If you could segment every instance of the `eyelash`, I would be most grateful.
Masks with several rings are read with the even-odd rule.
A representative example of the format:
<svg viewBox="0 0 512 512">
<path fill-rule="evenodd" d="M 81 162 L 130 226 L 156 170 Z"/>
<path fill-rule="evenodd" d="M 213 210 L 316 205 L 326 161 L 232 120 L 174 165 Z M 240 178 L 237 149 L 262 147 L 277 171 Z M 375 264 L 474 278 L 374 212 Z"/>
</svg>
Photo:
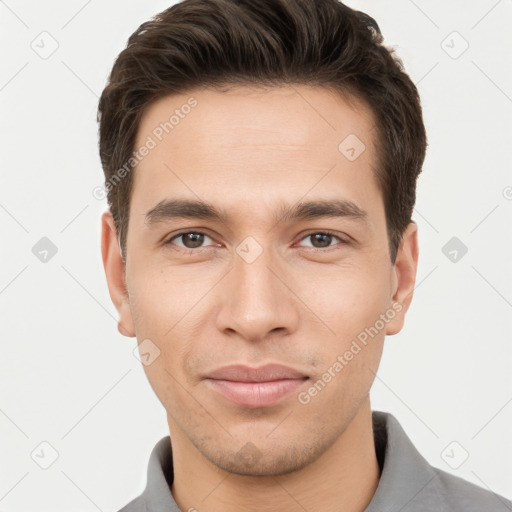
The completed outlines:
<svg viewBox="0 0 512 512">
<path fill-rule="evenodd" d="M 194 249 L 183 248 L 171 243 L 176 239 L 177 239 L 186 234 L 195 234 L 204 235 L 211 238 L 208 234 L 200 231 L 190 231 L 183 231 L 176 234 L 164 242 L 165 245 L 175 245 L 175 249 L 180 252 L 188 254 L 199 253 L 203 250 L 207 250 L 213 247 L 201 247 Z M 345 245 L 349 243 L 349 242 L 345 240 L 335 233 L 329 230 L 325 230 L 321 231 L 313 231 L 303 236 L 300 240 L 301 241 L 313 235 L 317 234 L 328 235 L 338 239 L 341 245 Z M 335 248 L 336 245 L 324 248 L 308 247 L 308 249 L 317 252 L 326 252 Z"/>
</svg>

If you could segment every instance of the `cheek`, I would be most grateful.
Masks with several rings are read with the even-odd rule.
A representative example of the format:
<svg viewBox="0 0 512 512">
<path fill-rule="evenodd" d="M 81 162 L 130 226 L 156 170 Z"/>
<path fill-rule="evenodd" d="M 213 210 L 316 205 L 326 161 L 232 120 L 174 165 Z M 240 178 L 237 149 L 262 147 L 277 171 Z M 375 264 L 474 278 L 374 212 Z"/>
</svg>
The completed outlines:
<svg viewBox="0 0 512 512">
<path fill-rule="evenodd" d="M 308 298 L 308 304 L 314 305 L 313 309 L 329 329 L 328 335 L 322 335 L 322 342 L 317 347 L 317 354 L 321 363 L 318 367 L 318 372 L 312 380 L 312 384 L 318 383 L 312 391 L 318 408 L 326 407 L 330 410 L 346 410 L 356 407 L 369 391 L 379 364 L 382 352 L 386 325 L 380 315 L 386 312 L 389 305 L 390 284 L 388 270 L 385 266 L 369 265 L 358 267 L 353 265 L 349 268 L 335 267 L 319 280 L 312 280 L 301 290 Z M 318 337 L 318 328 L 310 324 L 312 335 Z"/>
<path fill-rule="evenodd" d="M 313 274 L 304 273 L 297 285 L 297 293 L 324 324 L 330 328 L 330 337 L 341 343 L 356 335 L 365 328 L 372 326 L 389 305 L 390 285 L 389 270 L 383 265 L 333 265 Z"/>
<path fill-rule="evenodd" d="M 320 411 L 334 418 L 342 411 L 356 411 L 363 400 L 368 394 L 378 369 L 382 353 L 385 334 L 385 329 L 376 329 L 375 324 L 379 317 L 378 307 L 369 307 L 367 302 L 364 313 L 358 306 L 352 311 L 346 310 L 343 315 L 344 320 L 338 322 L 334 327 L 337 335 L 332 343 L 324 344 L 319 349 L 322 364 L 318 367 L 318 371 L 310 380 L 310 385 L 302 399 L 301 403 L 311 403 L 315 411 Z"/>
<path fill-rule="evenodd" d="M 197 305 L 211 287 L 206 280 L 199 277 L 199 273 L 191 271 L 191 266 L 187 269 L 180 269 L 176 267 L 154 267 L 141 265 L 133 273 L 130 282 L 130 303 L 138 334 L 148 336 L 150 332 L 155 337 L 164 341 L 172 337 L 179 327 L 190 322 L 194 316 Z"/>
<path fill-rule="evenodd" d="M 130 303 L 139 343 L 148 339 L 156 346 L 155 351 L 159 355 L 152 364 L 143 366 L 146 374 L 155 391 L 160 398 L 167 396 L 176 396 L 180 384 L 189 387 L 192 383 L 188 381 L 188 375 L 184 374 L 184 368 L 191 355 L 197 348 L 197 343 L 206 318 L 204 306 L 207 302 L 205 295 L 211 287 L 208 281 L 200 279 L 189 271 L 185 272 L 181 269 L 157 269 L 140 267 L 130 282 Z"/>
</svg>

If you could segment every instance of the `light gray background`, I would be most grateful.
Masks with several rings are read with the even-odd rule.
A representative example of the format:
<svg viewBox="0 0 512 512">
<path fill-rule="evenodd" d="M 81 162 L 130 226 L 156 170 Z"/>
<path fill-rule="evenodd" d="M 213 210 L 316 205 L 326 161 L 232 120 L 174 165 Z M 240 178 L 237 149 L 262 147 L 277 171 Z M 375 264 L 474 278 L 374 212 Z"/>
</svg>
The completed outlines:
<svg viewBox="0 0 512 512">
<path fill-rule="evenodd" d="M 0 284 L 2 323 L 0 425 L 3 450 L 1 456 L 0 511 L 115 511 L 142 491 L 145 483 L 147 459 L 155 442 L 168 433 L 164 409 L 152 391 L 139 362 L 133 355 L 137 340 L 121 337 L 116 328 L 117 313 L 110 301 L 100 255 L 100 216 L 107 204 L 92 197 L 93 189 L 102 184 L 103 177 L 97 152 L 96 106 L 114 59 L 138 25 L 171 4 L 162 0 L 144 2 L 57 0 L 43 2 L 6 0 L 0 2 L 2 59 L 0 82 L 1 165 L 0 210 L 2 237 Z M 512 209 L 511 141 L 512 131 L 511 1 L 376 1 L 352 0 L 347 3 L 376 17 L 389 45 L 395 47 L 421 94 L 430 145 L 419 187 L 414 219 L 419 224 L 420 258 L 416 293 L 403 332 L 387 339 L 383 359 L 372 392 L 372 408 L 393 412 L 422 454 L 434 465 L 512 499 L 512 351 L 511 347 L 512 277 L 511 213 Z M 31 250 L 42 237 L 49 237 L 59 251 L 44 264 Z M 441 250 L 455 236 L 469 249 L 454 263 Z M 39 466 L 51 463 L 52 449 L 60 455 L 47 470 Z M 43 54 L 59 43 L 53 55 Z"/>
</svg>

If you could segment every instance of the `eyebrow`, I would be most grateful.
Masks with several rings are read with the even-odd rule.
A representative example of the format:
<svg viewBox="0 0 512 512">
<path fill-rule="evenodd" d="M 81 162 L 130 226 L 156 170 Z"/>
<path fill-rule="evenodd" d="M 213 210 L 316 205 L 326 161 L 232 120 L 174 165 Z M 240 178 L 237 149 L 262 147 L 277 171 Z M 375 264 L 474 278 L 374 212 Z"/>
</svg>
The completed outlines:
<svg viewBox="0 0 512 512">
<path fill-rule="evenodd" d="M 324 217 L 348 218 L 368 222 L 368 214 L 353 202 L 345 199 L 333 199 L 331 200 L 319 200 L 302 202 L 293 206 L 282 205 L 279 213 L 273 217 L 276 225 L 294 220 L 309 220 Z M 230 220 L 225 210 L 217 208 L 211 204 L 200 200 L 178 199 L 166 199 L 161 201 L 147 212 L 145 216 L 145 223 L 151 226 L 161 222 L 177 219 L 197 219 L 215 221 L 226 223 Z"/>
</svg>

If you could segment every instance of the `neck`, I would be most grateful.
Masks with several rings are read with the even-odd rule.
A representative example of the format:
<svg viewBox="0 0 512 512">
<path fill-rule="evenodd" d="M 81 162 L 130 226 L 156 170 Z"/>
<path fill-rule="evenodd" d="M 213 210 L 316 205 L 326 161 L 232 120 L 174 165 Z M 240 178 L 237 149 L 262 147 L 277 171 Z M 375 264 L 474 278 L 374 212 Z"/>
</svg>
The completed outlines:
<svg viewBox="0 0 512 512">
<path fill-rule="evenodd" d="M 312 512 L 363 512 L 371 500 L 378 486 L 380 473 L 375 450 L 370 403 L 368 397 L 351 422 L 333 445 L 312 463 L 298 471 L 278 476 L 247 476 L 230 473 L 215 466 L 199 452 L 184 433 L 175 423 L 169 422 L 171 433 L 173 456 L 174 478 L 171 490 L 175 500 L 181 510 L 206 509 L 210 512 L 232 512 L 241 510 L 267 512 L 278 510 L 285 512 L 307 511 Z"/>
</svg>

